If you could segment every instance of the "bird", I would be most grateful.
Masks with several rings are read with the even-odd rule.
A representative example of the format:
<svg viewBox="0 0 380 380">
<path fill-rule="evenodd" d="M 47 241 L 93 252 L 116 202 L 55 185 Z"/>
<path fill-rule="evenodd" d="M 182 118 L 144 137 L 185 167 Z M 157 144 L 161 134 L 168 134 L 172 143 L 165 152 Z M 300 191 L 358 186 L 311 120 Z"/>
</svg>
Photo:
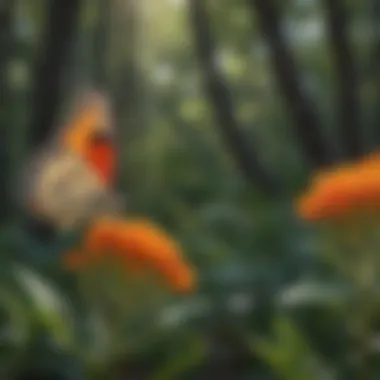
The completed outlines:
<svg viewBox="0 0 380 380">
<path fill-rule="evenodd" d="M 32 153 L 21 174 L 19 199 L 23 209 L 31 218 L 34 225 L 43 226 L 49 230 L 66 231 L 72 230 L 95 218 L 99 215 L 119 213 L 123 207 L 123 202 L 121 197 L 115 190 L 117 152 L 116 145 L 116 135 L 111 113 L 110 101 L 106 95 L 94 89 L 86 89 L 76 100 L 72 110 L 61 125 L 53 130 L 51 137 L 36 151 Z"/>
</svg>

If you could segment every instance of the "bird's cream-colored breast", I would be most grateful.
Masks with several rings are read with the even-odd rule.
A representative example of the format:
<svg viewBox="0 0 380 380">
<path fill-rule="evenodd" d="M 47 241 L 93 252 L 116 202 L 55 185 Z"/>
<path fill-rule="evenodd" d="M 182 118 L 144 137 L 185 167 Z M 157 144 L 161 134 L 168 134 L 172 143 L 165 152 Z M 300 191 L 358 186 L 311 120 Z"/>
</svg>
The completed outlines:
<svg viewBox="0 0 380 380">
<path fill-rule="evenodd" d="M 53 222 L 56 226 L 62 229 L 73 228 L 78 224 L 101 214 L 116 213 L 119 207 L 119 203 L 115 194 L 104 186 L 95 173 L 77 156 L 66 150 L 61 150 L 51 155 L 46 155 L 34 171 L 34 178 L 29 182 L 31 194 L 29 196 L 38 214 Z"/>
</svg>

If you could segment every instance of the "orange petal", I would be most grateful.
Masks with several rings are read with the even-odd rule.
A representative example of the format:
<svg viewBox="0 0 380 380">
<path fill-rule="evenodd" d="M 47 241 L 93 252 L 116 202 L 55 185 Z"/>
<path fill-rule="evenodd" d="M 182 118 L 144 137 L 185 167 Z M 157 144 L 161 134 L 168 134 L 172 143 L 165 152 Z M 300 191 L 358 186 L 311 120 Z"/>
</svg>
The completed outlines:
<svg viewBox="0 0 380 380">
<path fill-rule="evenodd" d="M 314 178 L 309 189 L 297 202 L 297 210 L 300 216 L 308 220 L 328 219 L 342 217 L 350 213 L 355 209 L 364 209 L 380 207 L 380 155 L 375 154 L 358 162 L 320 173 Z"/>
<path fill-rule="evenodd" d="M 148 221 L 140 219 L 134 220 L 125 220 L 118 218 L 105 217 L 93 222 L 86 237 L 84 246 L 87 251 L 92 252 L 106 252 L 114 257 L 118 257 L 120 262 L 125 266 L 127 270 L 135 270 L 139 271 L 143 268 L 152 268 L 158 273 L 168 282 L 171 287 L 177 291 L 189 291 L 194 288 L 195 280 L 194 270 L 187 264 L 182 256 L 182 251 L 178 244 L 163 231 Z M 86 260 L 91 260 L 97 257 L 93 254 Z"/>
</svg>

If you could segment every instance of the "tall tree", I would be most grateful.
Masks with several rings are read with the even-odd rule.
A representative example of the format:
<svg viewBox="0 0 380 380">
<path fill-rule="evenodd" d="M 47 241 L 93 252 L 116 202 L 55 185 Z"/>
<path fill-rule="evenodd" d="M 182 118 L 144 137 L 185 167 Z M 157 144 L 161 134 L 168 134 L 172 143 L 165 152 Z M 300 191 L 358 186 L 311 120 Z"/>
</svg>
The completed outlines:
<svg viewBox="0 0 380 380">
<path fill-rule="evenodd" d="M 275 0 L 248 0 L 253 20 L 257 18 L 261 30 L 262 36 L 266 39 L 270 49 L 271 57 L 271 62 L 275 78 L 289 110 L 293 117 L 295 130 L 304 151 L 311 164 L 315 167 L 319 167 L 329 164 L 332 159 L 332 154 L 325 142 L 323 136 L 319 118 L 315 108 L 313 100 L 304 87 L 303 87 L 298 75 L 296 65 L 282 29 L 281 16 Z"/>
<path fill-rule="evenodd" d="M 361 133 L 359 114 L 358 77 L 348 36 L 348 30 L 347 10 L 342 0 L 323 0 L 325 7 L 327 19 L 326 23 L 327 27 L 328 37 L 331 48 L 331 52 L 335 65 L 335 70 L 338 80 L 337 103 L 338 107 L 340 139 L 343 143 L 345 156 L 352 157 L 360 156 L 363 152 L 363 137 Z"/>
<path fill-rule="evenodd" d="M 371 61 L 370 64 L 371 70 L 370 74 L 374 87 L 375 92 L 374 109 L 375 109 L 373 117 L 374 121 L 373 120 L 372 134 L 374 137 L 373 145 L 378 148 L 380 141 L 380 27 L 380 2 L 377 0 L 372 0 L 369 4 L 369 10 L 372 15 L 372 53 L 370 57 Z"/>
<path fill-rule="evenodd" d="M 239 130 L 239 126 L 235 116 L 233 101 L 227 87 L 225 79 L 215 63 L 215 45 L 209 24 L 209 20 L 204 0 L 188 0 L 191 28 L 193 33 L 195 49 L 204 80 L 204 86 L 214 112 L 215 121 L 227 146 L 232 154 L 239 168 L 246 179 L 255 184 L 267 193 L 273 194 L 277 194 L 279 189 L 274 180 L 266 171 L 261 164 L 258 156 L 253 146 L 248 146 L 247 141 Z"/>
<path fill-rule="evenodd" d="M 32 114 L 30 124 L 30 137 L 32 146 L 38 145 L 45 140 L 54 124 L 57 113 L 62 100 L 65 70 L 68 62 L 73 39 L 75 34 L 77 22 L 77 18 L 79 14 L 81 1 L 79 0 L 57 0 L 47 2 L 48 6 L 46 17 L 46 23 L 43 30 L 44 39 L 41 46 L 40 58 L 36 64 L 34 79 L 34 86 L 32 90 L 33 99 L 31 99 L 32 107 Z"/>
</svg>

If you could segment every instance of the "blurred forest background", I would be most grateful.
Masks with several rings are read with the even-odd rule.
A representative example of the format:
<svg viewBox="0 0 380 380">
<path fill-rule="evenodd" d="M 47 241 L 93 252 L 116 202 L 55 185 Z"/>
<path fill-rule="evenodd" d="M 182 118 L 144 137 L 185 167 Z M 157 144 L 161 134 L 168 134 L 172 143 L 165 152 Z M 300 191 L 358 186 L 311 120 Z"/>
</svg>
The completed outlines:
<svg viewBox="0 0 380 380">
<path fill-rule="evenodd" d="M 316 169 L 373 150 L 380 141 L 379 115 L 380 97 L 380 2 L 372 0 L 1 0 L 0 5 L 0 166 L 0 202 L 2 227 L 0 377 L 6 379 L 95 379 L 97 375 L 85 375 L 81 363 L 66 345 L 71 332 L 65 306 L 70 303 L 78 320 L 85 318 L 70 283 L 50 261 L 56 260 L 59 249 L 36 244 L 18 231 L 19 210 L 13 201 L 15 177 L 30 153 L 51 133 L 64 106 L 78 86 L 89 83 L 107 92 L 112 100 L 120 137 L 119 190 L 125 195 L 130 209 L 159 223 L 181 242 L 186 254 L 197 270 L 199 283 L 195 294 L 161 303 L 154 313 L 146 312 L 142 335 L 134 336 L 134 326 L 121 337 L 129 346 L 107 366 L 107 379 L 219 379 L 295 380 L 358 379 L 351 367 L 350 337 L 344 323 L 346 310 L 340 306 L 347 293 L 338 276 L 318 257 L 318 239 L 294 216 L 292 203 Z M 110 351 L 100 336 L 91 345 L 97 348 L 101 359 Z M 373 356 L 376 360 L 378 346 L 374 345 Z M 103 334 L 97 326 L 93 334 Z M 380 364 L 374 359 L 380 377 Z"/>
</svg>

